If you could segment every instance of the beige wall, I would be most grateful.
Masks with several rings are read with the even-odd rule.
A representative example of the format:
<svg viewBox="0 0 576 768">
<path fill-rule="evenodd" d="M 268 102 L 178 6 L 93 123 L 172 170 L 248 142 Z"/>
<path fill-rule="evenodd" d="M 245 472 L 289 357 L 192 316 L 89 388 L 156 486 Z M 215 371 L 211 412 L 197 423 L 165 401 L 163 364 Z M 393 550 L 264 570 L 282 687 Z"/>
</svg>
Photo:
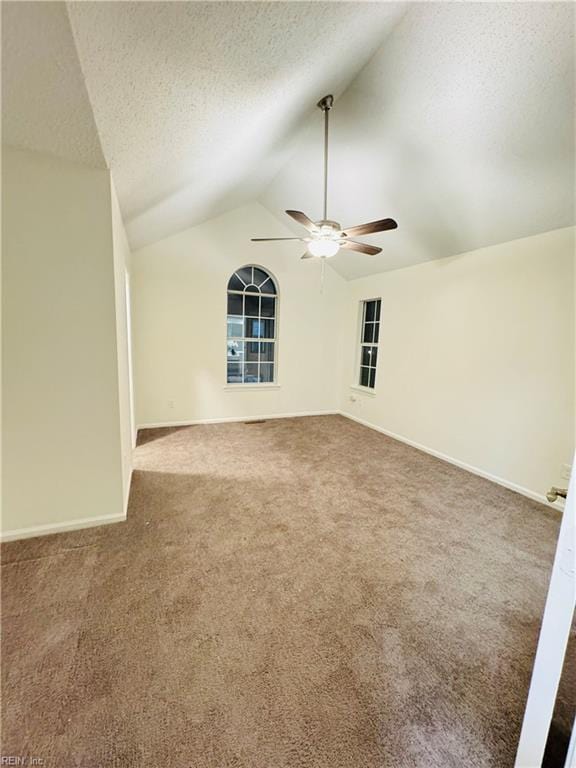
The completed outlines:
<svg viewBox="0 0 576 768">
<path fill-rule="evenodd" d="M 259 204 L 251 204 L 133 253 L 131 262 L 136 410 L 138 425 L 160 423 L 336 410 L 339 406 L 340 357 L 337 329 L 345 288 L 343 279 L 327 267 L 324 290 L 321 294 L 319 262 L 299 260 L 304 247 L 299 243 L 257 244 L 249 242 L 252 236 L 293 236 Z M 259 264 L 273 273 L 279 284 L 278 388 L 243 390 L 226 387 L 226 285 L 234 270 L 246 264 Z"/>
<path fill-rule="evenodd" d="M 344 411 L 385 430 L 541 497 L 552 484 L 567 485 L 561 474 L 563 464 L 571 463 L 574 449 L 574 229 L 568 228 L 475 251 L 465 254 L 349 282 L 349 297 L 343 320 L 346 357 L 341 404 Z M 382 319 L 376 391 L 374 398 L 349 387 L 356 382 L 356 359 L 359 301 L 374 296 L 382 297 Z"/>
<path fill-rule="evenodd" d="M 117 344 L 111 214 L 111 194 L 109 174 L 32 152 L 3 148 L 3 234 L 3 503 L 2 530 L 5 537 L 39 533 L 122 518 L 123 500 Z"/>
</svg>

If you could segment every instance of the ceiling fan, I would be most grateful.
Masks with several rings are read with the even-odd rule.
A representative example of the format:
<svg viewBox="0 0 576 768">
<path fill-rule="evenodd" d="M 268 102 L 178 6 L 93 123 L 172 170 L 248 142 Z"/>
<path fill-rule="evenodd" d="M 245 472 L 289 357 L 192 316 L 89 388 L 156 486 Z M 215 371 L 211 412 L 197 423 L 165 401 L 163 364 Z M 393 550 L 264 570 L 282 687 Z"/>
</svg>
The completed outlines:
<svg viewBox="0 0 576 768">
<path fill-rule="evenodd" d="M 307 250 L 301 258 L 306 259 L 314 257 L 324 258 L 334 256 L 341 248 L 371 255 L 375 255 L 381 252 L 381 248 L 349 239 L 350 237 L 365 235 L 397 228 L 397 222 L 390 218 L 375 221 L 342 229 L 340 223 L 327 219 L 328 163 L 328 148 L 329 112 L 333 105 L 334 99 L 332 95 L 327 95 L 320 100 L 317 105 L 324 114 L 324 193 L 323 218 L 315 223 L 303 212 L 292 210 L 285 211 L 289 216 L 302 225 L 308 230 L 310 236 L 298 238 L 252 238 L 252 242 L 289 241 L 299 241 L 307 243 Z"/>
</svg>

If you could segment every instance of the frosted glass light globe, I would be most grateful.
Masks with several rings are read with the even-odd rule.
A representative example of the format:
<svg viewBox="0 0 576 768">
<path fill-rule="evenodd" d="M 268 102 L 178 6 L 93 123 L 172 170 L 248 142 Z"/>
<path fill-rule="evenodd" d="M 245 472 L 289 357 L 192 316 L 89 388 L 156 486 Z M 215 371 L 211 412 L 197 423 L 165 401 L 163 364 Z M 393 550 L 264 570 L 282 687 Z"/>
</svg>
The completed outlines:
<svg viewBox="0 0 576 768">
<path fill-rule="evenodd" d="M 333 257 L 338 251 L 340 246 L 337 241 L 330 239 L 319 239 L 317 240 L 313 240 L 308 243 L 308 250 L 313 256 L 322 257 Z"/>
</svg>

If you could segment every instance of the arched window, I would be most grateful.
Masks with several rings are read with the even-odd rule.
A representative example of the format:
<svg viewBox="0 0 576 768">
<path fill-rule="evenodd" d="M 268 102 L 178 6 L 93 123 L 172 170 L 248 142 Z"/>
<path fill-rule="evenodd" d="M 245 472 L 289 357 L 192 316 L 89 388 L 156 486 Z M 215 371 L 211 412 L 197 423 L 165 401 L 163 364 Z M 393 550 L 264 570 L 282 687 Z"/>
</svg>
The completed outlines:
<svg viewBox="0 0 576 768">
<path fill-rule="evenodd" d="M 270 384 L 276 381 L 276 331 L 277 287 L 271 275 L 261 268 L 249 265 L 238 269 L 229 280 L 227 291 L 227 384 Z"/>
</svg>

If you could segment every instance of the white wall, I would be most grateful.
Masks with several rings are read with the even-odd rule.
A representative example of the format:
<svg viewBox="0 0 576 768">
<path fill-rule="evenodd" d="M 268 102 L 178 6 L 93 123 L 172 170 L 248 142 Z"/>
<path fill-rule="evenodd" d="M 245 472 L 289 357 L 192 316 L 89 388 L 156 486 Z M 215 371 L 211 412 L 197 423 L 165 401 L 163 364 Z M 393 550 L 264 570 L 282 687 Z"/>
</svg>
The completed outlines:
<svg viewBox="0 0 576 768">
<path fill-rule="evenodd" d="M 122 455 L 122 473 L 124 500 L 124 506 L 127 507 L 132 469 L 132 456 L 134 428 L 133 421 L 131 367 L 131 352 L 128 295 L 128 289 L 130 258 L 130 250 L 115 189 L 111 181 L 111 213 L 113 246 L 117 345 L 121 451 Z"/>
<path fill-rule="evenodd" d="M 255 236 L 291 236 L 260 204 L 251 204 L 132 253 L 131 272 L 133 315 L 135 384 L 137 421 L 139 425 L 198 420 L 328 411 L 339 408 L 340 366 L 338 318 L 345 290 L 345 282 L 328 267 L 326 271 L 324 293 L 320 293 L 320 264 L 314 260 L 300 261 L 305 245 L 297 243 L 254 244 L 249 239 Z M 247 390 L 226 387 L 226 286 L 231 273 L 245 264 L 259 264 L 276 276 L 279 288 L 278 388 Z"/>
<path fill-rule="evenodd" d="M 3 241 L 3 504 L 2 529 L 4 538 L 86 525 L 123 517 L 123 495 L 120 420 L 110 181 L 108 171 L 91 169 L 42 154 L 3 147 Z"/>
<path fill-rule="evenodd" d="M 574 448 L 574 228 L 566 228 L 452 257 L 352 281 L 344 319 L 346 359 L 341 403 L 344 411 L 389 432 L 540 496 L 553 484 L 567 485 L 561 476 L 562 464 L 571 464 Z M 356 380 L 356 358 L 359 300 L 382 296 L 382 318 L 376 391 L 373 397 L 349 388 Z"/>
</svg>

